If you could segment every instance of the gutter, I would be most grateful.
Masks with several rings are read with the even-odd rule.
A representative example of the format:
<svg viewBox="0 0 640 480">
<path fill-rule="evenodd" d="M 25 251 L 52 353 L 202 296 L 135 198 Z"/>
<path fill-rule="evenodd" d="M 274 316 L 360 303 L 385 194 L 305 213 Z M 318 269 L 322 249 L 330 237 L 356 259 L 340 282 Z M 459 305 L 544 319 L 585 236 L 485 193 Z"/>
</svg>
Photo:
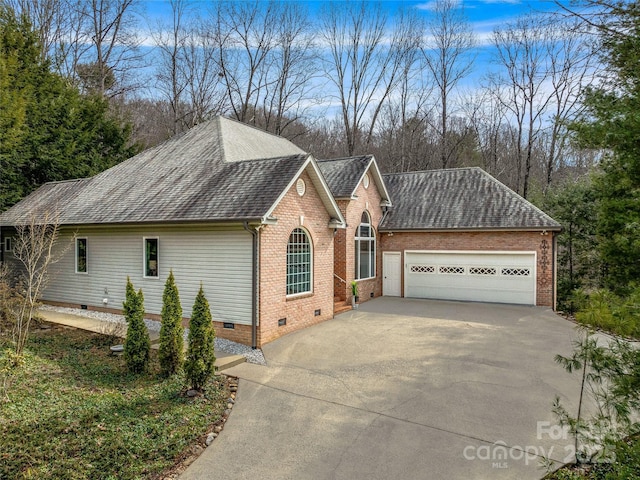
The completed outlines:
<svg viewBox="0 0 640 480">
<path fill-rule="evenodd" d="M 379 232 L 410 233 L 442 233 L 485 232 L 537 232 L 544 231 L 558 233 L 563 229 L 560 227 L 500 227 L 488 228 L 484 227 L 472 228 L 464 227 L 458 228 L 454 227 L 448 228 L 436 228 L 432 229 L 426 228 L 405 228 L 379 227 Z"/>
<path fill-rule="evenodd" d="M 257 303 L 258 296 L 257 293 L 257 288 L 258 284 L 257 280 L 258 264 L 257 266 L 258 254 L 258 230 L 253 228 L 249 227 L 248 221 L 243 221 L 243 228 L 252 235 L 252 311 L 251 336 L 252 337 L 251 344 L 252 349 L 257 349 Z"/>
</svg>

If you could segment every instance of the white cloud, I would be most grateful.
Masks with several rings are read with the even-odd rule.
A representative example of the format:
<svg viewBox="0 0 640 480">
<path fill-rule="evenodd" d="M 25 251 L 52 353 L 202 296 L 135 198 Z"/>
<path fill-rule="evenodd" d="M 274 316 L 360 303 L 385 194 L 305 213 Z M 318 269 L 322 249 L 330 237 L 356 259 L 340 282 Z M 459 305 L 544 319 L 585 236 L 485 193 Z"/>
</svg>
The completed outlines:
<svg viewBox="0 0 640 480">
<path fill-rule="evenodd" d="M 481 3 L 494 5 L 492 4 L 502 4 L 517 5 L 522 3 L 522 1 L 520 0 L 479 0 L 481 1 Z"/>
<path fill-rule="evenodd" d="M 418 4 L 414 7 L 419 10 L 429 11 L 433 11 L 436 9 L 437 1 L 438 0 L 430 0 L 430 1 L 423 3 Z M 455 3 L 457 7 L 458 6 L 462 6 L 462 0 L 452 0 L 452 3 Z"/>
</svg>

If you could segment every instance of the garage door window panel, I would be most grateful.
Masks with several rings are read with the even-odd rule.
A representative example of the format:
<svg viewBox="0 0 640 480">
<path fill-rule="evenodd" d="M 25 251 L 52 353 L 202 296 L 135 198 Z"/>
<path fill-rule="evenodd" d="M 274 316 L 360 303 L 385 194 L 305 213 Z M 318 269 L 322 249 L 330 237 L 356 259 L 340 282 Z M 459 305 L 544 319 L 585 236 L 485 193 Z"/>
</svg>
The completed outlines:
<svg viewBox="0 0 640 480">
<path fill-rule="evenodd" d="M 528 269 L 524 268 L 502 268 L 502 272 L 501 270 L 502 275 L 507 276 L 530 276 L 532 272 Z"/>
<path fill-rule="evenodd" d="M 472 275 L 496 275 L 497 273 L 497 269 L 493 267 L 470 267 L 468 272 Z"/>
<path fill-rule="evenodd" d="M 375 240 L 375 233 L 371 225 L 369 213 L 363 212 L 361 219 L 361 223 L 356 230 L 355 245 L 355 278 L 358 280 L 363 279 L 374 278 L 376 274 L 375 261 L 375 251 L 376 247 Z"/>
<path fill-rule="evenodd" d="M 448 274 L 463 275 L 465 272 L 465 268 L 460 266 L 440 266 L 439 269 L 439 273 L 444 274 Z"/>
<path fill-rule="evenodd" d="M 435 268 L 434 266 L 424 265 L 412 265 L 411 268 L 411 272 L 414 273 L 418 273 L 431 274 L 435 273 Z"/>
</svg>

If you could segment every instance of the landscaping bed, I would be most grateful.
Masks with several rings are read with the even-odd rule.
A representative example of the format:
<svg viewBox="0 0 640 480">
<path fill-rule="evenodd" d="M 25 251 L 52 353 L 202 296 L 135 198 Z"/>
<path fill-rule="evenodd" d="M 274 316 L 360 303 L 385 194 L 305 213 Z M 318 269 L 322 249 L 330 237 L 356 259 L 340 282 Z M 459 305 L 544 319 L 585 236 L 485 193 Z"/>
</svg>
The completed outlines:
<svg viewBox="0 0 640 480">
<path fill-rule="evenodd" d="M 603 480 L 636 479 L 640 478 L 640 435 L 635 435 L 618 443 L 609 454 L 611 457 L 599 463 L 584 465 L 568 465 L 544 477 L 545 480 Z"/>
<path fill-rule="evenodd" d="M 152 352 L 150 372 L 142 375 L 128 374 L 123 357 L 110 354 L 110 339 L 106 336 L 53 325 L 50 329 L 34 330 L 27 345 L 25 363 L 19 370 L 9 394 L 10 402 L 0 403 L 0 478 L 76 479 L 85 478 L 99 479 L 162 478 L 176 473 L 202 451 L 209 433 L 219 431 L 229 411 L 229 399 L 236 396 L 230 393 L 228 377 L 216 376 L 208 384 L 203 394 L 191 398 L 185 395 L 184 378 L 180 375 L 169 378 L 160 377 L 156 350 Z M 6 339 L 0 336 L 0 356 L 6 347 Z"/>
</svg>

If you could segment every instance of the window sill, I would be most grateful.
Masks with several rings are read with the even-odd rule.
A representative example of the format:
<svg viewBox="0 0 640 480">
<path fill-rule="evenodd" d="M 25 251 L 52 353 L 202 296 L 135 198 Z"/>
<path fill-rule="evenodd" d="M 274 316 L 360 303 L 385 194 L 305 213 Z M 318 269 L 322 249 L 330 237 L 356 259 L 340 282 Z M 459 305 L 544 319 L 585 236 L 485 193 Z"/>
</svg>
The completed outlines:
<svg viewBox="0 0 640 480">
<path fill-rule="evenodd" d="M 373 280 L 377 278 L 377 276 L 375 276 L 371 277 L 363 278 L 359 279 L 355 279 L 356 282 L 366 281 L 369 280 Z"/>
<path fill-rule="evenodd" d="M 311 297 L 315 294 L 312 292 L 306 292 L 302 293 L 289 295 L 286 296 L 286 301 L 292 301 L 305 298 Z"/>
</svg>

